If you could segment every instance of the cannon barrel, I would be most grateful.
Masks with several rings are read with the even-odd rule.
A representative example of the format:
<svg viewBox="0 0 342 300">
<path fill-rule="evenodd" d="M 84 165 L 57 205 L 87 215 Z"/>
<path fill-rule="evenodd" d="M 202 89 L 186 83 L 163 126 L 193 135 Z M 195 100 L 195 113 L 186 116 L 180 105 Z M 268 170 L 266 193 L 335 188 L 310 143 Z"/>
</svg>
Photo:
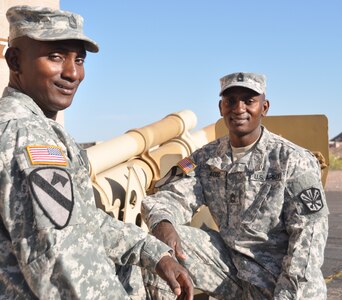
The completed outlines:
<svg viewBox="0 0 342 300">
<path fill-rule="evenodd" d="M 120 136 L 93 146 L 87 149 L 91 167 L 90 174 L 94 189 L 97 206 L 103 209 L 113 216 L 126 222 L 132 222 L 142 226 L 140 218 L 140 207 L 141 201 L 155 181 L 159 179 L 175 164 L 184 157 L 189 155 L 198 148 L 211 141 L 215 138 L 215 123 L 193 133 L 189 131 L 196 126 L 197 118 L 193 111 L 185 110 L 180 112 L 170 114 L 158 121 L 139 129 L 133 129 Z"/>
<path fill-rule="evenodd" d="M 171 114 L 161 120 L 146 126 L 139 129 L 133 129 L 128 131 L 123 135 L 90 147 L 87 151 L 91 164 L 91 175 L 93 176 L 121 163 L 141 154 L 156 146 L 157 146 L 177 136 L 181 135 L 185 132 L 195 127 L 197 122 L 197 116 L 191 111 L 185 110 L 180 112 Z"/>
</svg>

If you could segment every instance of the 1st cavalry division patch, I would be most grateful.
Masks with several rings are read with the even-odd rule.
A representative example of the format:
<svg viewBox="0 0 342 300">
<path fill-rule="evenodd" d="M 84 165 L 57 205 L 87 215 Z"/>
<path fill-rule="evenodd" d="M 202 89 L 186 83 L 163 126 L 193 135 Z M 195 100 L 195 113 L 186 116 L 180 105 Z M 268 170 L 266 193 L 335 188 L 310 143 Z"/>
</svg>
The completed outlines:
<svg viewBox="0 0 342 300">
<path fill-rule="evenodd" d="M 74 198 L 72 184 L 70 175 L 63 169 L 56 167 L 45 167 L 41 168 L 37 168 L 32 171 L 29 176 L 29 184 L 36 200 L 44 213 L 57 228 L 63 228 L 68 225 L 74 205 Z"/>
</svg>

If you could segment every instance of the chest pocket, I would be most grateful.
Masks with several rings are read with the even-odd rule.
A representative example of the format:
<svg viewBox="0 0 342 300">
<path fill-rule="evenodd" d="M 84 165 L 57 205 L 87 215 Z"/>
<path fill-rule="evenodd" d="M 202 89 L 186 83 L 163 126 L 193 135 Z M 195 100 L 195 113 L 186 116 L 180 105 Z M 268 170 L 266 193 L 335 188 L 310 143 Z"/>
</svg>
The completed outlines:
<svg viewBox="0 0 342 300">
<path fill-rule="evenodd" d="M 269 194 L 273 184 L 268 183 L 264 183 L 259 191 L 255 197 L 255 199 L 252 203 L 242 215 L 242 225 L 256 230 L 264 232 L 268 230 L 273 222 L 273 219 L 276 214 L 277 207 L 274 207 L 276 203 L 270 203 L 272 199 Z"/>
<path fill-rule="evenodd" d="M 216 222 L 219 224 L 224 221 L 227 216 L 227 207 L 225 199 L 226 197 L 226 190 L 227 172 L 216 167 L 208 165 L 206 165 L 203 169 L 201 173 L 201 182 L 204 187 L 204 191 L 206 202 Z"/>
<path fill-rule="evenodd" d="M 224 198 L 225 196 L 227 172 L 216 168 L 214 167 L 208 167 L 205 171 L 205 176 L 206 186 L 210 192 L 216 196 L 217 197 Z"/>
</svg>

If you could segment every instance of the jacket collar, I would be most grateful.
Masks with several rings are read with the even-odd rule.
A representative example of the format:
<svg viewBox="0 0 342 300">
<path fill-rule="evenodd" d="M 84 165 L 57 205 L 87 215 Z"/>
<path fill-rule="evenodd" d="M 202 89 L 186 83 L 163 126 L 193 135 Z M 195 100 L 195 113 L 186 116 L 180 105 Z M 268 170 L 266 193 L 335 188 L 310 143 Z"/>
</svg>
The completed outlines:
<svg viewBox="0 0 342 300">
<path fill-rule="evenodd" d="M 232 150 L 228 136 L 221 138 L 216 151 L 216 155 L 208 160 L 207 163 L 209 165 L 213 168 L 230 172 L 228 173 L 242 172 L 246 171 L 252 173 L 263 169 L 266 156 L 266 149 L 270 136 L 270 132 L 262 125 L 262 133 L 260 137 L 258 142 L 254 145 L 248 154 L 241 158 L 237 161 L 233 162 L 232 159 Z"/>
<path fill-rule="evenodd" d="M 40 107 L 36 104 L 32 98 L 18 90 L 14 88 L 10 87 L 6 87 L 4 90 L 2 97 L 12 97 L 16 99 L 16 101 L 20 102 L 20 104 L 24 106 L 35 114 L 44 117 L 46 116 L 44 114 Z"/>
</svg>

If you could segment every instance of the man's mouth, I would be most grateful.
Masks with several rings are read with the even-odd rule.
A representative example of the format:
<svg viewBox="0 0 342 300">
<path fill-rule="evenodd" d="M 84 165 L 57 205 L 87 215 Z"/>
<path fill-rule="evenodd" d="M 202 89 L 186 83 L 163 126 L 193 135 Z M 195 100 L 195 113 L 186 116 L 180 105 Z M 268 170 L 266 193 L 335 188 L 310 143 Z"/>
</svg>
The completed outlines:
<svg viewBox="0 0 342 300">
<path fill-rule="evenodd" d="M 59 89 L 61 93 L 66 95 L 70 95 L 74 94 L 76 87 L 74 84 L 65 84 L 55 83 L 55 86 Z"/>
<path fill-rule="evenodd" d="M 242 125 L 248 121 L 248 118 L 231 118 L 231 123 L 232 123 L 236 125 Z"/>
</svg>

